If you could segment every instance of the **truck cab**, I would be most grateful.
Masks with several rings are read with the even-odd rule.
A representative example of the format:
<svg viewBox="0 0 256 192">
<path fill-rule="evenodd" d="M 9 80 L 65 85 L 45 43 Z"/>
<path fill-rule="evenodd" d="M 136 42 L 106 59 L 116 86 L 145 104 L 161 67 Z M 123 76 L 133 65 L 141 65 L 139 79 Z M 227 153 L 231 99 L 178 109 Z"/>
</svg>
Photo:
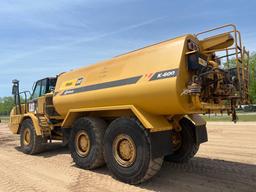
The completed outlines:
<svg viewBox="0 0 256 192">
<path fill-rule="evenodd" d="M 57 79 L 52 77 L 48 77 L 37 81 L 33 87 L 33 91 L 31 96 L 28 102 L 28 111 L 31 112 L 36 112 L 36 111 L 38 108 L 38 100 L 41 100 L 41 96 L 43 99 L 45 96 L 53 91 L 54 91 L 55 85 L 56 85 L 56 81 Z"/>
<path fill-rule="evenodd" d="M 24 122 L 26 124 L 32 124 L 37 137 L 43 137 L 45 142 L 52 139 L 52 135 L 56 135 L 57 137 L 53 139 L 58 139 L 60 134 L 57 134 L 58 131 L 55 131 L 55 134 L 53 134 L 53 127 L 58 124 L 62 120 L 58 114 L 55 110 L 52 102 L 53 92 L 56 84 L 57 78 L 55 77 L 47 77 L 36 82 L 33 87 L 32 94 L 28 91 L 19 92 L 19 80 L 13 80 L 13 85 L 12 92 L 14 96 L 14 101 L 15 105 L 12 110 L 10 115 L 10 119 L 9 126 L 11 131 L 15 134 L 20 134 Z M 30 143 L 25 141 L 25 136 L 20 140 L 23 140 L 23 144 L 27 143 L 28 146 Z M 31 125 L 27 125 L 28 129 Z"/>
<path fill-rule="evenodd" d="M 54 90 L 56 84 L 56 80 L 58 80 L 54 77 L 48 77 L 37 81 L 35 84 L 32 95 L 31 96 L 32 101 L 33 99 L 37 99 L 37 98 L 46 94 L 49 93 Z"/>
</svg>

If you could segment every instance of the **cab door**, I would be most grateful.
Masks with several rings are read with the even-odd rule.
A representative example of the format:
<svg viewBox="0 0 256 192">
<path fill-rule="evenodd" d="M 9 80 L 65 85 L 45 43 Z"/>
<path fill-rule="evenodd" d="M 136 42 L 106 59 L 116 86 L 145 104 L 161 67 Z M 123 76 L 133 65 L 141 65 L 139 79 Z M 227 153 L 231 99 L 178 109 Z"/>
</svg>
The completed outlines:
<svg viewBox="0 0 256 192">
<path fill-rule="evenodd" d="M 44 113 L 44 102 L 45 98 L 43 96 L 46 94 L 47 90 L 47 85 L 48 79 L 44 79 L 37 81 L 37 82 L 34 88 L 31 98 L 29 102 L 29 112 L 38 113 Z"/>
</svg>

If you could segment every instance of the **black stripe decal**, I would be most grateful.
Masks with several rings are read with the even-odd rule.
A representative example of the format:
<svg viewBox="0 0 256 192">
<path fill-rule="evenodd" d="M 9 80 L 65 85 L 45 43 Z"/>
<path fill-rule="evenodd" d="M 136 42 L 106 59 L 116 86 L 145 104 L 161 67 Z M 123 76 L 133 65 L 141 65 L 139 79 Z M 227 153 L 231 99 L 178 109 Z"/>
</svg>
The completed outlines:
<svg viewBox="0 0 256 192">
<path fill-rule="evenodd" d="M 133 84 L 137 83 L 137 81 L 143 76 L 135 76 L 137 77 L 133 77 L 125 79 L 124 79 L 113 81 L 103 83 L 92 85 L 82 87 L 66 90 L 60 95 L 68 95 L 82 92 L 86 92 L 95 90 L 104 89 L 108 88 L 121 86 Z"/>
</svg>

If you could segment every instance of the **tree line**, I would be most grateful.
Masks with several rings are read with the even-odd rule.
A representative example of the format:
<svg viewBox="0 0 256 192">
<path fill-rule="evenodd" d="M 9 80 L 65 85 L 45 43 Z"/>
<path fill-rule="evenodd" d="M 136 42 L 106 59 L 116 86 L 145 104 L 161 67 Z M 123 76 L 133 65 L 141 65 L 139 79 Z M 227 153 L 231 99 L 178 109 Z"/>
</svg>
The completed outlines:
<svg viewBox="0 0 256 192">
<path fill-rule="evenodd" d="M 6 97 L 0 98 L 0 116 L 7 116 L 9 115 L 11 110 L 14 105 L 14 98 L 11 96 Z"/>
<path fill-rule="evenodd" d="M 249 68 L 250 78 L 249 91 L 250 99 L 251 97 L 253 103 L 256 104 L 256 53 L 255 53 L 250 57 L 249 64 Z"/>
</svg>

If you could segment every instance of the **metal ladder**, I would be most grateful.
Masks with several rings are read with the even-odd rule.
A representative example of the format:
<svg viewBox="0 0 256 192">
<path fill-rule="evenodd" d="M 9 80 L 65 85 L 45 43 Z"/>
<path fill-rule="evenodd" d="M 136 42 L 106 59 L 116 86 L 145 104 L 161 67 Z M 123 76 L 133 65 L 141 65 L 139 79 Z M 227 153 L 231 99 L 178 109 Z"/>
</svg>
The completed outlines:
<svg viewBox="0 0 256 192">
<path fill-rule="evenodd" d="M 38 117 L 39 125 L 41 128 L 42 137 L 47 138 L 45 137 L 50 137 L 51 140 L 51 127 L 49 123 L 49 121 L 47 117 L 44 117 L 46 116 L 42 114 L 38 114 L 37 117 Z"/>
<path fill-rule="evenodd" d="M 250 99 L 249 98 L 249 53 L 250 52 L 246 51 L 245 47 L 242 48 L 241 34 L 235 27 L 234 31 L 235 37 L 235 57 L 237 72 L 237 76 L 239 83 L 239 89 L 241 99 L 243 104 L 247 103 L 248 104 Z"/>
<path fill-rule="evenodd" d="M 196 37 L 203 34 L 219 30 L 223 30 L 224 28 L 229 29 L 224 33 L 228 33 L 233 34 L 234 40 L 234 45 L 228 48 L 211 50 L 213 52 L 219 52 L 224 51 L 227 53 L 223 56 L 219 57 L 221 60 L 221 58 L 225 58 L 227 59 L 228 69 L 233 69 L 229 67 L 230 58 L 231 56 L 235 56 L 235 61 L 236 67 L 234 68 L 236 71 L 236 75 L 239 85 L 238 84 L 239 99 L 240 103 L 244 104 L 248 104 L 250 103 L 249 94 L 249 52 L 244 49 L 246 48 L 242 47 L 242 43 L 240 31 L 238 31 L 235 25 L 231 24 L 228 24 L 205 31 L 195 34 Z M 234 52 L 230 54 L 229 51 L 230 51 Z M 218 34 L 221 34 L 225 32 L 222 32 Z M 247 60 L 245 60 L 245 57 L 247 57 Z"/>
<path fill-rule="evenodd" d="M 246 50 L 244 46 L 243 48 L 243 52 L 244 56 L 243 55 L 244 69 L 244 87 L 245 93 L 244 91 L 245 97 L 245 101 L 251 102 L 250 101 L 249 93 L 250 77 L 249 64 L 250 56 L 249 51 Z"/>
</svg>

